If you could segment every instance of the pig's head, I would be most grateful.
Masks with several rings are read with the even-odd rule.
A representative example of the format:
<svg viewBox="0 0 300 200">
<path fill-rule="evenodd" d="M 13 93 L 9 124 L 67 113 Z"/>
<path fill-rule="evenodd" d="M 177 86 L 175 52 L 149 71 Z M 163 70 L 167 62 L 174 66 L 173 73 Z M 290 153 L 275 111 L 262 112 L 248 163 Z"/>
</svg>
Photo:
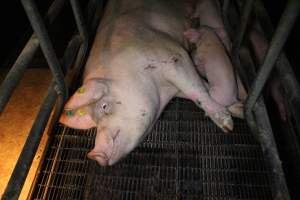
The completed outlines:
<svg viewBox="0 0 300 200">
<path fill-rule="evenodd" d="M 60 119 L 60 122 L 70 127 L 80 129 L 88 129 L 93 127 L 97 127 L 97 134 L 95 142 L 95 147 L 88 153 L 88 157 L 95 160 L 102 166 L 111 165 L 115 163 L 135 148 L 141 141 L 155 120 L 157 106 L 142 92 L 136 88 L 128 89 L 128 85 L 121 85 L 113 86 L 104 81 L 93 79 L 84 83 L 70 99 L 65 106 L 65 110 Z"/>
</svg>

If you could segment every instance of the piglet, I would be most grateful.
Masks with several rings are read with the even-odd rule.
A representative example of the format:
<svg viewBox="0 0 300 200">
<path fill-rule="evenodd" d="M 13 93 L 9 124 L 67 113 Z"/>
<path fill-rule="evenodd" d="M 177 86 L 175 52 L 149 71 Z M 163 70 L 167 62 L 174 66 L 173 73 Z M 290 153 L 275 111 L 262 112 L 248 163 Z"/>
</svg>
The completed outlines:
<svg viewBox="0 0 300 200">
<path fill-rule="evenodd" d="M 233 117 L 244 118 L 243 111 L 243 103 L 238 100 L 239 93 L 237 85 L 237 82 L 231 61 L 227 53 L 225 48 L 222 44 L 222 41 L 217 34 L 214 29 L 208 26 L 202 26 L 201 28 L 195 29 L 190 29 L 184 32 L 185 37 L 192 43 L 195 44 L 196 48 L 192 53 L 193 60 L 197 68 L 201 75 L 207 78 L 208 82 L 207 87 L 209 91 L 210 96 L 216 101 L 220 104 L 228 108 Z"/>
</svg>

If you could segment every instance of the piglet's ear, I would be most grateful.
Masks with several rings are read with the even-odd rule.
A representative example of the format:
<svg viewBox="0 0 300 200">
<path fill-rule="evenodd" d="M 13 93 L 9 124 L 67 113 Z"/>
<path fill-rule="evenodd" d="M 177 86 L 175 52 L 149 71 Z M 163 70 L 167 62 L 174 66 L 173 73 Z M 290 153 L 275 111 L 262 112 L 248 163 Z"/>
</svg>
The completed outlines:
<svg viewBox="0 0 300 200">
<path fill-rule="evenodd" d="M 192 43 L 196 43 L 200 38 L 200 34 L 201 35 L 199 31 L 195 29 L 191 29 L 193 28 L 189 29 L 183 33 L 186 38 Z"/>
<path fill-rule="evenodd" d="M 105 82 L 101 80 L 94 79 L 90 80 L 89 80 L 82 85 L 73 95 L 69 100 L 65 106 L 65 109 L 75 109 L 89 104 L 95 102 L 99 100 L 108 92 L 108 88 Z"/>
</svg>

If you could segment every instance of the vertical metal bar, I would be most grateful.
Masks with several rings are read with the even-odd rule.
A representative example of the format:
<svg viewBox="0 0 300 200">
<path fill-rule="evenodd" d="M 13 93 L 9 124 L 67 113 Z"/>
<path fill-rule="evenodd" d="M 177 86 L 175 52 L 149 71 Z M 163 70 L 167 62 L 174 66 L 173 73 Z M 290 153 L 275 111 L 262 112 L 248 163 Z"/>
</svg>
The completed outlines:
<svg viewBox="0 0 300 200">
<path fill-rule="evenodd" d="M 43 133 L 46 126 L 56 99 L 56 93 L 54 89 L 54 84 L 52 84 L 48 90 L 48 94 L 44 100 L 42 105 L 32 127 L 28 136 L 25 143 L 16 165 L 11 176 L 1 200 L 12 200 L 17 199 L 21 191 L 31 165 L 33 159 L 41 139 Z M 63 105 L 62 103 L 59 104 Z"/>
<path fill-rule="evenodd" d="M 271 126 L 267 113 L 263 98 L 261 95 L 254 107 L 254 115 L 251 115 L 251 120 L 255 122 L 255 118 L 258 123 L 251 123 L 250 129 L 254 134 L 256 138 L 261 144 L 265 158 L 270 165 L 269 166 L 272 174 L 271 179 L 273 199 L 280 200 L 289 200 L 290 198 L 288 189 L 286 183 L 280 159 L 278 155 L 278 151 L 276 145 Z M 240 54 L 241 62 L 243 63 L 244 69 L 248 75 L 247 80 L 248 86 L 252 82 L 255 77 L 255 69 L 253 61 L 248 50 L 244 49 Z"/>
<path fill-rule="evenodd" d="M 260 95 L 258 102 L 254 108 L 254 115 L 250 116 L 252 122 L 250 127 L 252 132 L 256 138 L 262 146 L 265 159 L 270 165 L 270 168 L 272 172 L 271 180 L 272 186 L 272 192 L 274 199 L 280 200 L 281 199 L 287 200 L 290 199 L 289 194 L 280 160 L 278 156 L 278 153 L 275 141 L 273 136 L 272 131 L 269 120 L 264 103 L 263 99 Z M 248 87 L 253 81 L 255 77 L 255 72 L 254 65 L 249 52 L 247 48 L 242 47 L 239 51 L 239 55 L 236 60 L 236 67 L 240 70 L 241 74 L 246 75 L 243 79 Z M 234 23 L 238 19 L 236 10 L 232 10 L 233 17 L 232 15 L 230 19 Z M 256 119 L 259 123 L 254 123 Z M 243 67 L 240 66 L 242 62 Z M 227 29 L 230 30 L 229 26 Z"/>
<path fill-rule="evenodd" d="M 32 59 L 39 46 L 39 41 L 33 33 L 32 35 L 26 44 L 21 53 L 10 70 L 1 84 L 0 89 L 0 113 L 3 112 L 4 108 L 12 94 L 13 90 L 15 89 L 22 77 L 28 65 Z M 52 23 L 57 16 L 58 14 L 61 10 L 64 4 L 65 0 L 55 0 L 51 5 L 49 9 L 48 10 L 45 20 L 49 22 L 50 23 Z"/>
<path fill-rule="evenodd" d="M 226 19 L 226 17 L 228 13 L 229 5 L 230 7 L 231 0 L 224 0 L 223 2 L 222 9 L 223 15 L 223 19 Z"/>
<path fill-rule="evenodd" d="M 77 0 L 70 0 L 71 5 L 75 19 L 77 27 L 79 31 L 80 35 L 84 41 L 88 41 L 88 34 L 85 23 L 84 22 L 82 11 L 81 12 L 80 6 Z"/>
<path fill-rule="evenodd" d="M 77 0 L 70 0 L 71 5 L 75 19 L 77 26 L 77 30 L 78 28 L 83 43 L 80 47 L 75 63 L 68 73 L 69 74 L 68 77 L 67 76 L 69 82 L 73 82 L 74 78 L 76 80 L 78 77 L 82 67 L 85 60 L 88 49 L 89 41 L 87 29 L 83 19 L 83 15 L 78 2 Z"/>
<path fill-rule="evenodd" d="M 64 80 L 64 76 L 62 72 L 62 69 L 56 55 L 45 26 L 40 15 L 36 6 L 33 1 L 34 0 L 21 0 L 21 1 L 26 12 L 28 18 L 32 26 L 34 31 L 38 38 L 40 42 L 41 48 L 48 63 L 54 77 L 54 79 L 56 83 L 56 89 L 58 93 L 58 94 L 62 96 L 63 101 L 66 101 L 68 93 Z"/>
<path fill-rule="evenodd" d="M 243 6 L 241 15 L 239 28 L 237 34 L 233 43 L 232 53 L 233 57 L 234 60 L 238 59 L 239 50 L 245 34 L 249 20 L 253 6 L 254 0 L 246 0 L 244 6 Z"/>
<path fill-rule="evenodd" d="M 276 31 L 271 42 L 269 49 L 265 58 L 264 63 L 260 69 L 258 74 L 253 84 L 245 105 L 246 109 L 245 113 L 246 119 L 251 118 L 252 113 L 252 109 L 257 100 L 260 95 L 263 88 L 269 76 L 280 53 L 295 22 L 299 14 L 300 6 L 300 0 L 290 0 L 281 18 Z"/>
</svg>

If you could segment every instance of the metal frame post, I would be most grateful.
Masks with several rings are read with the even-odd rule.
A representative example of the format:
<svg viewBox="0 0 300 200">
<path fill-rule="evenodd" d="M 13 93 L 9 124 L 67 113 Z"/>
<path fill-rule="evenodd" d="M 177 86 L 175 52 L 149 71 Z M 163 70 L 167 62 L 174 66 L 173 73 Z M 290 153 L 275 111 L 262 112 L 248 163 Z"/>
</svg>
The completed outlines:
<svg viewBox="0 0 300 200">
<path fill-rule="evenodd" d="M 32 35 L 26 44 L 21 53 L 10 70 L 8 74 L 7 74 L 0 87 L 0 113 L 2 113 L 14 90 L 18 84 L 22 77 L 30 61 L 31 61 L 35 54 L 39 46 L 39 41 L 34 33 Z M 61 10 L 64 5 L 65 0 L 55 0 L 51 5 L 46 15 L 45 20 L 49 22 L 49 24 L 51 24 L 57 16 Z"/>
<path fill-rule="evenodd" d="M 66 85 L 64 81 L 64 76 L 59 62 L 51 42 L 45 26 L 43 22 L 40 14 L 33 0 L 21 0 L 23 6 L 33 29 L 38 39 L 39 39 L 41 48 L 48 63 L 54 77 L 54 79 L 56 83 L 56 89 L 59 95 L 61 95 L 64 102 L 66 100 L 68 95 L 68 91 Z"/>
<path fill-rule="evenodd" d="M 300 6 L 300 0 L 290 0 L 286 8 L 283 13 L 272 40 L 264 61 L 251 88 L 249 95 L 246 101 L 245 108 L 245 115 L 248 122 L 251 127 L 254 123 L 252 115 L 252 110 L 257 100 L 260 95 L 265 84 L 271 72 L 280 53 L 295 22 L 299 14 Z"/>
<path fill-rule="evenodd" d="M 42 104 L 39 112 L 31 129 L 8 184 L 4 193 L 2 199 L 17 199 L 21 191 L 40 141 L 54 106 L 55 105 L 55 110 L 53 114 L 51 129 L 53 125 L 53 122 L 56 122 L 62 110 L 67 97 L 67 88 L 64 79 L 63 71 L 67 71 L 68 71 L 68 66 L 64 66 L 64 70 L 61 67 L 50 40 L 46 29 L 37 8 L 32 0 L 22 0 L 23 6 L 35 32 L 26 45 L 16 62 L 6 84 L 12 85 L 12 88 L 5 95 L 6 101 L 1 101 L 0 108 L 5 106 L 13 90 L 17 85 L 30 61 L 33 57 L 40 43 L 43 52 L 54 76 L 54 78 L 48 90 L 48 93 Z M 82 62 L 76 62 L 74 68 L 78 70 L 80 69 L 88 48 L 88 36 L 81 11 L 77 0 L 71 0 L 71 4 L 79 33 L 79 36 L 75 34 L 70 41 L 68 47 L 65 51 L 64 60 L 64 65 L 71 65 L 75 58 Z M 48 11 L 48 18 L 51 23 L 59 13 L 64 4 L 64 0 L 55 0 Z M 79 53 L 70 48 L 79 47 L 81 41 L 82 44 Z M 15 69 L 19 72 L 14 72 Z"/>
</svg>

